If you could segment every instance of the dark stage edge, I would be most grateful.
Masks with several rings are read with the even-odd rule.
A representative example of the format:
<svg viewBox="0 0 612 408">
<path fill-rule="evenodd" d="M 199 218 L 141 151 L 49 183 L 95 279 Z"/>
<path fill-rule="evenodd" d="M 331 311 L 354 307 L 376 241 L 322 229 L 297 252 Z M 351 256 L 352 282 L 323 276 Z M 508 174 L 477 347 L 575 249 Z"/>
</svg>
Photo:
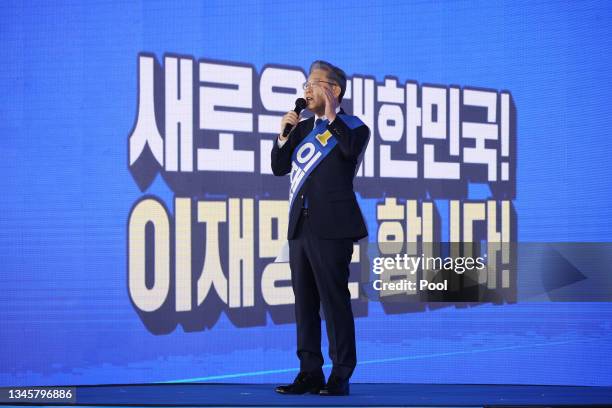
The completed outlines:
<svg viewBox="0 0 612 408">
<path fill-rule="evenodd" d="M 432 406 L 436 407 L 533 406 L 612 406 L 612 387 L 566 386 L 520 385 L 428 384 L 405 384 L 351 383 L 350 396 L 334 397 L 327 397 L 316 395 L 281 395 L 274 392 L 275 384 L 190 383 L 162 384 L 76 386 L 76 405 L 119 406 L 253 406 L 285 407 L 296 406 L 342 406 L 349 407 L 378 406 Z M 62 403 L 56 405 L 67 406 L 71 404 Z M 40 405 L 50 406 L 54 404 L 45 403 Z"/>
</svg>

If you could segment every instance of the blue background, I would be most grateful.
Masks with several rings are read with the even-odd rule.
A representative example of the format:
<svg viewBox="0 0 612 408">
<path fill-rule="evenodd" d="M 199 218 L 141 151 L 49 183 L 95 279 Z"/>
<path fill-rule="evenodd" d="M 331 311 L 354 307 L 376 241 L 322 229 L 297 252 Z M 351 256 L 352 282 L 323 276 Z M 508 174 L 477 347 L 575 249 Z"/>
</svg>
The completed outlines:
<svg viewBox="0 0 612 408">
<path fill-rule="evenodd" d="M 611 205 L 612 191 L 610 96 L 612 92 L 612 8 L 607 2 L 461 1 L 452 2 L 348 1 L 302 3 L 256 2 L 57 1 L 53 2 L 2 2 L 0 29 L 0 155 L 0 385 L 128 383 L 186 381 L 274 382 L 293 378 L 297 365 L 293 324 L 236 329 L 223 315 L 210 331 L 153 336 L 144 328 L 129 300 L 126 285 L 126 221 L 131 205 L 142 195 L 128 171 L 126 142 L 137 112 L 137 53 L 150 52 L 160 58 L 167 52 L 255 65 L 258 70 L 270 63 L 307 67 L 315 59 L 331 60 L 347 72 L 372 75 L 380 82 L 387 74 L 424 83 L 455 84 L 510 90 L 517 108 L 517 188 L 518 240 L 523 241 L 612 241 Z M 608 303 L 530 303 L 457 309 L 451 308 L 399 315 L 385 315 L 377 303 L 370 303 L 369 317 L 356 320 L 359 363 L 352 380 L 358 382 L 510 383 L 612 385 L 612 337 L 610 333 L 612 306 Z M 159 177 L 147 192 L 165 197 L 169 192 Z"/>
</svg>

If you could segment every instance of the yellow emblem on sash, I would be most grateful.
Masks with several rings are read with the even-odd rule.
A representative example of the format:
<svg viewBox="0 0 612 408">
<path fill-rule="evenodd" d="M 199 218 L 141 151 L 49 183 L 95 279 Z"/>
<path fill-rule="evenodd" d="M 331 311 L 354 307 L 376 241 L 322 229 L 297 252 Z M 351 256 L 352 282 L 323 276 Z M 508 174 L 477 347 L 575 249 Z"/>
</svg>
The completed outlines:
<svg viewBox="0 0 612 408">
<path fill-rule="evenodd" d="M 322 146 L 326 146 L 329 138 L 332 136 L 331 132 L 328 130 L 325 131 L 325 132 L 321 134 L 317 134 L 315 137 L 319 142 Z"/>
</svg>

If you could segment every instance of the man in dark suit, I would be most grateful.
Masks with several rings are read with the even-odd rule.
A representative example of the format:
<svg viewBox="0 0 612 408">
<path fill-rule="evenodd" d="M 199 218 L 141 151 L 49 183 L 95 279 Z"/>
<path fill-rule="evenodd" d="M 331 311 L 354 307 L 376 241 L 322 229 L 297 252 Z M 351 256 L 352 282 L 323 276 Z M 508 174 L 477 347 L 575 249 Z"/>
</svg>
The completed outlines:
<svg viewBox="0 0 612 408">
<path fill-rule="evenodd" d="M 356 365 L 355 329 L 348 286 L 349 269 L 354 243 L 367 235 L 367 229 L 353 190 L 353 179 L 370 135 L 369 128 L 357 118 L 346 114 L 339 105 L 346 89 L 346 76 L 342 70 L 324 61 L 315 61 L 310 67 L 308 79 L 304 86 L 304 96 L 309 110 L 315 114 L 312 118 L 301 121 L 295 112 L 289 111 L 281 120 L 281 132 L 271 151 L 271 165 L 274 175 L 281 176 L 291 173 L 292 180 L 300 171 L 297 167 L 296 154 L 304 150 L 300 147 L 314 136 L 325 143 L 330 139 L 335 139 L 334 146 L 323 159 L 306 171 L 299 187 L 294 192 L 289 215 L 288 238 L 292 286 L 295 297 L 295 312 L 297 332 L 297 355 L 300 361 L 300 371 L 292 384 L 277 387 L 276 392 L 288 394 L 318 393 L 322 395 L 347 395 L 349 391 L 349 379 Z M 326 384 L 322 369 L 323 357 L 321 350 L 321 324 L 319 310 L 322 303 L 329 342 L 329 354 L 334 366 Z M 288 123 L 295 126 L 287 137 L 283 137 L 282 131 Z"/>
</svg>

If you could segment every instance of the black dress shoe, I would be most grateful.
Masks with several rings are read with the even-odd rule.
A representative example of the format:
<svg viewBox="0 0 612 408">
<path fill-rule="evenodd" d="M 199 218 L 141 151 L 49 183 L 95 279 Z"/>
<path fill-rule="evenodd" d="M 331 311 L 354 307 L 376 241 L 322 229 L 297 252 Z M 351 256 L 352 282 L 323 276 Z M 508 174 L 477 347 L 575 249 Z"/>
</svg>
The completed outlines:
<svg viewBox="0 0 612 408">
<path fill-rule="evenodd" d="M 282 394 L 303 394 L 307 392 L 314 394 L 318 394 L 320 390 L 325 384 L 325 377 L 321 374 L 319 375 L 307 372 L 300 372 L 296 377 L 293 383 L 288 385 L 283 385 L 276 387 L 275 391 Z"/>
<path fill-rule="evenodd" d="M 319 392 L 320 395 L 329 396 L 336 396 L 349 395 L 349 383 L 348 379 L 344 380 L 338 377 L 331 375 L 327 383 Z"/>
</svg>

